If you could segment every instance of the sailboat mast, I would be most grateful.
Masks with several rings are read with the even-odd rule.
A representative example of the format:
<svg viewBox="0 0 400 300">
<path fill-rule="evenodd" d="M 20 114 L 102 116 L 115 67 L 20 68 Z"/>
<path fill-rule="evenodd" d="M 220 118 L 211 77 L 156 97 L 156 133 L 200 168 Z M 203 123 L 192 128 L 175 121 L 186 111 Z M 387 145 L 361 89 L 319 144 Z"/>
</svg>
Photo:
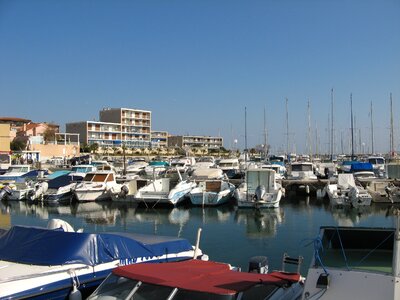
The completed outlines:
<svg viewBox="0 0 400 300">
<path fill-rule="evenodd" d="M 264 159 L 266 159 L 267 155 L 267 148 L 268 150 L 267 141 L 267 137 L 266 120 L 266 109 L 264 105 Z"/>
<path fill-rule="evenodd" d="M 311 117 L 310 113 L 311 115 L 310 108 L 310 101 L 308 98 L 308 146 L 309 150 L 308 148 L 310 159 L 312 155 L 311 152 L 312 152 L 311 145 Z"/>
<path fill-rule="evenodd" d="M 390 93 L 390 156 L 393 157 L 394 153 L 394 137 L 393 120 L 393 108 L 392 97 L 392 93 Z"/>
<path fill-rule="evenodd" d="M 373 111 L 372 102 L 371 100 L 370 109 L 371 126 L 371 147 L 372 153 L 370 154 L 374 154 L 375 153 L 374 150 L 374 136 L 373 119 Z"/>
<path fill-rule="evenodd" d="M 353 111 L 352 96 L 352 92 L 350 95 L 351 114 L 351 159 L 354 160 L 354 138 L 353 129 L 354 131 L 353 126 Z"/>
<path fill-rule="evenodd" d="M 332 87 L 331 92 L 331 160 L 333 160 L 334 150 L 334 91 Z"/>
<path fill-rule="evenodd" d="M 286 137 L 287 139 L 286 143 L 287 141 L 286 145 L 287 147 L 286 151 L 288 156 L 289 154 L 289 129 L 288 112 L 288 99 L 287 97 L 285 102 L 286 104 Z"/>
<path fill-rule="evenodd" d="M 247 155 L 248 151 L 247 146 L 247 107 L 245 107 L 245 161 L 247 164 Z"/>
</svg>

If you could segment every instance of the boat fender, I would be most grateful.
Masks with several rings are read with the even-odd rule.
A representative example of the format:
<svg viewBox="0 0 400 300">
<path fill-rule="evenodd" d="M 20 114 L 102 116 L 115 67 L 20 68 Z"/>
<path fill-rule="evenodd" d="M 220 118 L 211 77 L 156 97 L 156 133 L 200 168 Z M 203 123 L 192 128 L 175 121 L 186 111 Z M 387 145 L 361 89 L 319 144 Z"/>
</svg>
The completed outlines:
<svg viewBox="0 0 400 300">
<path fill-rule="evenodd" d="M 69 295 L 69 300 L 82 300 L 82 295 L 78 288 L 77 287 L 75 283 L 75 282 L 74 280 L 73 288 L 70 294 Z"/>
</svg>

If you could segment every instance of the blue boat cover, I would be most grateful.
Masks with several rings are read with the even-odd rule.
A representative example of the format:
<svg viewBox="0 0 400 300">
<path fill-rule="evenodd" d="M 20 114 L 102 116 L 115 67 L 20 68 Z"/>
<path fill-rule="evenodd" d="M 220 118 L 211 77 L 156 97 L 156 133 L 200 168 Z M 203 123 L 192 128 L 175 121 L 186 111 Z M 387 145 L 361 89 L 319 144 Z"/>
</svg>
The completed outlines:
<svg viewBox="0 0 400 300">
<path fill-rule="evenodd" d="M 150 258 L 156 256 L 167 255 L 166 261 L 168 261 L 168 254 L 174 254 L 179 252 L 193 250 L 192 245 L 185 239 L 170 237 L 163 237 L 131 234 L 125 233 L 121 234 L 117 233 L 101 233 L 95 234 L 87 233 L 65 232 L 59 229 L 54 230 L 34 227 L 14 226 L 5 233 L 0 234 L 0 260 L 22 263 L 27 264 L 44 265 L 84 264 L 93 266 L 99 264 L 114 261 L 118 259 L 126 263 L 134 263 L 139 258 Z"/>
<path fill-rule="evenodd" d="M 165 161 L 151 161 L 150 163 L 149 161 L 149 166 L 169 166 L 169 163 Z"/>
<path fill-rule="evenodd" d="M 68 174 L 65 175 L 62 175 L 48 181 L 48 188 L 51 189 L 57 189 L 63 186 L 65 186 L 73 182 L 83 181 L 83 177 L 78 175 Z"/>
<path fill-rule="evenodd" d="M 57 178 L 57 177 L 65 175 L 70 173 L 72 171 L 68 170 L 58 170 L 56 171 L 55 171 L 47 176 L 47 179 L 51 180 Z"/>
<path fill-rule="evenodd" d="M 371 163 L 365 162 L 359 162 L 351 164 L 351 167 L 350 172 L 367 171 L 373 171 L 373 167 Z"/>
</svg>

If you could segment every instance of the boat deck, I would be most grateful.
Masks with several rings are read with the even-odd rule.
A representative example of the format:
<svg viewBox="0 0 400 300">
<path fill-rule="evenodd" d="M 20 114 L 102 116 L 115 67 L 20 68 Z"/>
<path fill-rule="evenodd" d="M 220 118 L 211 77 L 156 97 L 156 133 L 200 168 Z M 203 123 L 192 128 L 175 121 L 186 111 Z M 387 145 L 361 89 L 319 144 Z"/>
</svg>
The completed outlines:
<svg viewBox="0 0 400 300">
<path fill-rule="evenodd" d="M 352 249 L 344 251 L 347 261 L 347 266 L 343 253 L 341 249 L 326 249 L 321 256 L 322 261 L 325 267 L 329 269 L 329 267 L 334 268 L 347 269 L 347 267 L 352 270 L 358 270 L 375 272 L 384 273 L 392 273 L 392 262 L 393 252 L 389 250 L 375 250 L 370 253 L 371 250 L 367 249 Z"/>
</svg>

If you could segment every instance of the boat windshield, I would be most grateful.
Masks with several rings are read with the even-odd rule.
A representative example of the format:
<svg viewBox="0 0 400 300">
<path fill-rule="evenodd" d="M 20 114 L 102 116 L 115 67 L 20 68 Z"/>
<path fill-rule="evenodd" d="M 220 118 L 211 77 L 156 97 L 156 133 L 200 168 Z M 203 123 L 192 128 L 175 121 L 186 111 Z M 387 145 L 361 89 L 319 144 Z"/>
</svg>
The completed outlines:
<svg viewBox="0 0 400 300">
<path fill-rule="evenodd" d="M 383 158 L 369 158 L 368 161 L 369 163 L 374 164 L 384 164 L 385 162 Z"/>
<path fill-rule="evenodd" d="M 29 172 L 29 168 L 28 166 L 24 167 L 26 166 L 10 166 L 7 171 L 7 173 L 24 173 Z"/>
<path fill-rule="evenodd" d="M 180 288 L 172 298 L 169 297 L 175 289 L 173 287 L 143 283 L 138 282 L 138 281 L 118 276 L 111 274 L 98 288 L 87 300 L 123 299 L 140 300 L 145 299 L 164 300 L 168 299 L 175 300 L 187 300 L 185 299 L 198 300 L 208 299 L 217 300 L 232 300 L 236 299 L 236 295 L 219 295 L 201 292 L 184 290 Z M 139 288 L 134 292 L 133 292 L 138 283 L 139 283 Z M 247 297 L 242 299 L 259 299 L 257 298 L 251 298 Z"/>
<path fill-rule="evenodd" d="M 219 165 L 219 167 L 223 168 L 236 167 L 238 166 L 238 163 L 234 162 L 220 162 Z"/>
<path fill-rule="evenodd" d="M 113 181 L 114 179 L 113 174 L 102 173 L 100 174 L 90 173 L 85 176 L 84 181 L 89 182 L 98 182 Z M 111 176 L 108 176 L 109 175 Z"/>
<path fill-rule="evenodd" d="M 71 172 L 80 173 L 86 173 L 94 170 L 93 169 L 92 167 L 83 167 L 75 166 L 77 167 L 72 167 Z"/>
<path fill-rule="evenodd" d="M 291 167 L 293 172 L 294 171 L 313 171 L 312 166 L 313 165 L 307 164 L 294 164 Z"/>
<path fill-rule="evenodd" d="M 320 260 L 314 260 L 316 265 L 320 265 L 319 261 L 327 268 L 352 269 L 383 273 L 392 273 L 392 266 L 394 239 L 394 230 L 378 228 L 377 229 L 361 228 L 354 228 L 328 227 L 323 229 L 322 238 L 323 253 L 320 253 Z"/>
</svg>

